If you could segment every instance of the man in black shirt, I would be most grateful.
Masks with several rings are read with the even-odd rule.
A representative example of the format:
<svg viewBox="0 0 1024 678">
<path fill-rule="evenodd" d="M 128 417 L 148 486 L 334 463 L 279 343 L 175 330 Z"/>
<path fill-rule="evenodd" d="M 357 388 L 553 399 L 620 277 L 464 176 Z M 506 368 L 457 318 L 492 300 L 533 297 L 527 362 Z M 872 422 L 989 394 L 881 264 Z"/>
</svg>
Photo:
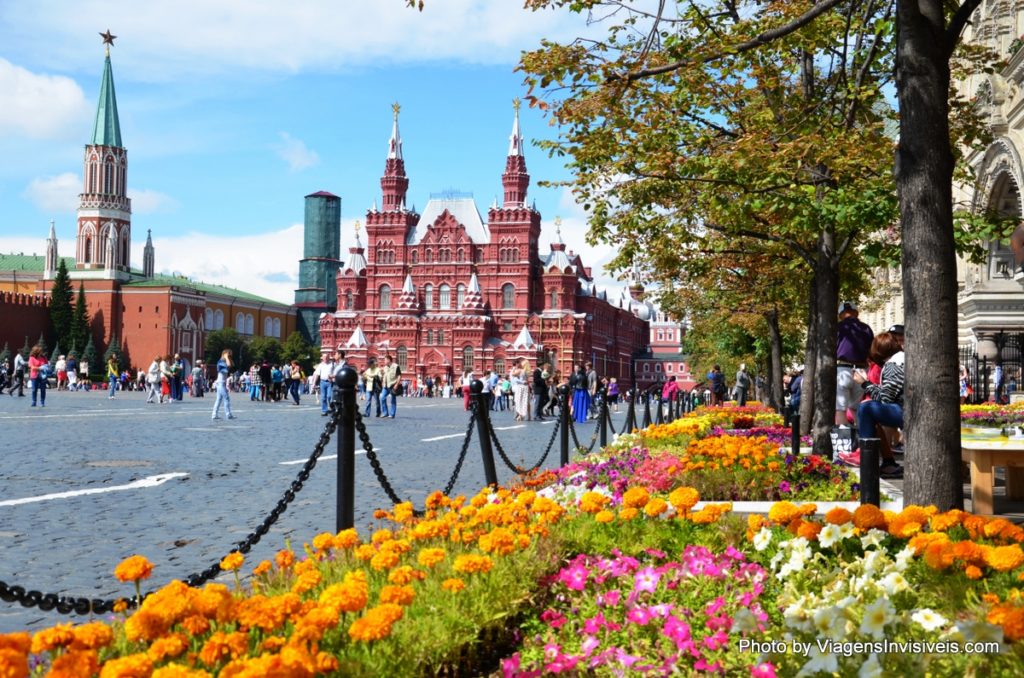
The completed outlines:
<svg viewBox="0 0 1024 678">
<path fill-rule="evenodd" d="M 541 421 L 545 420 L 542 415 L 543 409 L 548 401 L 548 387 L 547 382 L 543 375 L 551 368 L 548 362 L 538 366 L 533 370 L 532 377 L 532 387 L 534 396 L 533 411 L 536 413 L 535 420 Z"/>
</svg>

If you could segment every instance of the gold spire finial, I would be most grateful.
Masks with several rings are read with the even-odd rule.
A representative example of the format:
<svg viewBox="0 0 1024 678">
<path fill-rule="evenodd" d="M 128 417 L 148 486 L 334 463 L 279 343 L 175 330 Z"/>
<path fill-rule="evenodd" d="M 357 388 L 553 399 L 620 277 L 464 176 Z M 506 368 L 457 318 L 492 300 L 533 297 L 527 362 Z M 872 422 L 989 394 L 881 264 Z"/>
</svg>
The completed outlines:
<svg viewBox="0 0 1024 678">
<path fill-rule="evenodd" d="M 354 229 L 357 235 L 361 227 L 359 219 L 354 222 Z"/>
<path fill-rule="evenodd" d="M 518 113 L 519 110 L 521 105 L 521 101 L 519 97 L 515 97 L 513 100 L 513 107 L 514 111 Z"/>
<path fill-rule="evenodd" d="M 397 120 L 401 107 L 400 105 L 397 101 L 392 104 L 392 108 L 394 116 Z"/>
<path fill-rule="evenodd" d="M 561 234 L 560 229 L 562 221 L 559 215 L 554 218 L 554 222 L 556 229 L 556 234 L 559 240 L 561 240 Z"/>
</svg>

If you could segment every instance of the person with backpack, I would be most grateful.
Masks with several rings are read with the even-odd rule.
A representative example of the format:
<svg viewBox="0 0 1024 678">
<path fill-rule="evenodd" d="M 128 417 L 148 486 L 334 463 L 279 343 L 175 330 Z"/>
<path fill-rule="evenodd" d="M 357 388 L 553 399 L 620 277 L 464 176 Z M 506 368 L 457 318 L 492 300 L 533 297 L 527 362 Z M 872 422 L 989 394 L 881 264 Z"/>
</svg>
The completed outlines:
<svg viewBox="0 0 1024 678">
<path fill-rule="evenodd" d="M 31 396 L 32 398 L 31 406 L 36 407 L 38 395 L 40 407 L 45 407 L 47 385 L 49 374 L 49 362 L 43 353 L 41 346 L 37 345 L 32 348 L 27 364 L 29 371 L 29 376 L 32 386 Z"/>
<path fill-rule="evenodd" d="M 402 374 L 401 369 L 394 361 L 391 355 L 387 354 L 385 357 L 385 366 L 381 372 L 382 387 L 383 415 L 385 417 L 395 418 L 397 411 L 397 396 L 401 394 L 402 390 L 401 377 Z"/>
</svg>

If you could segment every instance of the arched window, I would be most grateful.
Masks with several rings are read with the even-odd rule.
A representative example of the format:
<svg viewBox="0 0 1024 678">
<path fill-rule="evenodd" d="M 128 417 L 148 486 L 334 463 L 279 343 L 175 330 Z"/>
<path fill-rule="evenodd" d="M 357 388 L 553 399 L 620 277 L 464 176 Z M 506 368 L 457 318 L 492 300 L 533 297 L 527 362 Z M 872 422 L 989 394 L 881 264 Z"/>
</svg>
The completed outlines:
<svg viewBox="0 0 1024 678">
<path fill-rule="evenodd" d="M 481 264 L 484 260 L 484 253 L 482 248 L 476 251 L 476 262 Z"/>
<path fill-rule="evenodd" d="M 128 269 L 130 260 L 129 249 L 129 244 L 127 235 L 127 231 L 122 237 L 121 246 L 121 260 L 120 265 Z"/>
<path fill-rule="evenodd" d="M 379 309 L 391 309 L 391 290 L 390 286 L 385 284 L 380 287 L 379 294 Z"/>
<path fill-rule="evenodd" d="M 254 334 L 254 318 L 252 314 L 247 314 L 245 320 L 245 333 L 250 335 Z"/>
<path fill-rule="evenodd" d="M 235 321 L 235 329 L 240 333 L 245 333 L 245 318 L 243 313 L 240 312 L 236 314 Z"/>
<path fill-rule="evenodd" d="M 436 336 L 436 342 L 439 346 L 444 344 L 444 331 L 442 330 L 438 330 Z"/>
<path fill-rule="evenodd" d="M 463 248 L 459 248 L 456 253 L 456 261 L 459 262 L 463 262 L 465 258 L 465 252 Z"/>
<path fill-rule="evenodd" d="M 345 290 L 345 310 L 352 310 L 354 306 L 354 299 L 352 290 Z"/>
<path fill-rule="evenodd" d="M 426 310 L 429 310 L 433 308 L 433 285 L 429 283 L 424 286 L 424 302 Z"/>
<path fill-rule="evenodd" d="M 550 293 L 550 309 L 558 309 L 558 291 L 553 289 Z"/>
<path fill-rule="evenodd" d="M 514 285 L 510 283 L 507 283 L 502 286 L 502 307 L 505 309 L 512 309 L 515 305 L 515 290 Z"/>
<path fill-rule="evenodd" d="M 273 323 L 271 317 L 265 317 L 264 323 L 263 334 L 268 337 L 273 336 Z"/>
<path fill-rule="evenodd" d="M 410 254 L 410 260 L 412 264 L 417 264 L 418 262 L 418 252 L 414 249 Z"/>
<path fill-rule="evenodd" d="M 670 373 L 673 372 L 673 364 L 671 363 L 666 363 L 666 371 Z"/>
<path fill-rule="evenodd" d="M 281 338 L 281 320 L 278 318 L 274 318 L 273 323 L 273 336 L 277 338 Z"/>
<path fill-rule="evenodd" d="M 426 345 L 433 345 L 434 333 L 432 329 L 428 329 L 426 335 Z"/>
<path fill-rule="evenodd" d="M 441 310 L 449 310 L 451 307 L 451 287 L 447 284 L 441 284 L 439 288 L 439 305 Z"/>
<path fill-rule="evenodd" d="M 213 329 L 219 330 L 224 328 L 224 314 L 222 310 L 218 309 L 214 311 L 214 318 Z"/>
<path fill-rule="evenodd" d="M 428 249 L 426 249 L 424 254 L 424 258 L 426 263 L 432 263 L 433 259 L 433 255 L 432 250 Z"/>
<path fill-rule="evenodd" d="M 399 346 L 396 350 L 396 361 L 400 369 L 404 372 L 408 370 L 408 349 L 404 346 Z"/>
<path fill-rule="evenodd" d="M 92 262 L 92 249 L 93 245 L 91 236 L 86 236 L 85 242 L 84 253 L 84 263 L 88 264 Z"/>
<path fill-rule="evenodd" d="M 204 314 L 204 325 L 207 330 L 214 330 L 214 317 L 212 309 L 206 308 Z"/>
<path fill-rule="evenodd" d="M 473 369 L 474 365 L 474 351 L 472 346 L 466 346 L 463 350 L 463 364 L 464 362 L 463 370 Z"/>
<path fill-rule="evenodd" d="M 111 160 L 108 156 L 107 161 L 104 165 L 104 189 L 103 193 L 108 194 L 113 193 L 113 178 Z"/>
<path fill-rule="evenodd" d="M 457 285 L 457 296 L 456 307 L 461 310 L 464 306 L 465 302 L 466 286 L 461 283 Z"/>
</svg>

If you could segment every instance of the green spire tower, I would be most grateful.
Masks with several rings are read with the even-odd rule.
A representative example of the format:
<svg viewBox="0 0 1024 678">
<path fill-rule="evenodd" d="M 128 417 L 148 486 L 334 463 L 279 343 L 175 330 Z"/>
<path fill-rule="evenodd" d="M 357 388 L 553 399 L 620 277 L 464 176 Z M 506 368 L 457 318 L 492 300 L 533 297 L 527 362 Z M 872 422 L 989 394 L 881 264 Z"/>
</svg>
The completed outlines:
<svg viewBox="0 0 1024 678">
<path fill-rule="evenodd" d="M 337 307 L 337 290 L 336 277 L 340 264 L 340 240 L 341 198 L 326 191 L 319 191 L 305 197 L 304 242 L 304 256 L 299 265 L 299 287 L 295 292 L 295 303 L 297 307 L 298 329 L 310 344 L 320 346 L 319 319 L 321 314 L 335 311 Z"/>
</svg>

